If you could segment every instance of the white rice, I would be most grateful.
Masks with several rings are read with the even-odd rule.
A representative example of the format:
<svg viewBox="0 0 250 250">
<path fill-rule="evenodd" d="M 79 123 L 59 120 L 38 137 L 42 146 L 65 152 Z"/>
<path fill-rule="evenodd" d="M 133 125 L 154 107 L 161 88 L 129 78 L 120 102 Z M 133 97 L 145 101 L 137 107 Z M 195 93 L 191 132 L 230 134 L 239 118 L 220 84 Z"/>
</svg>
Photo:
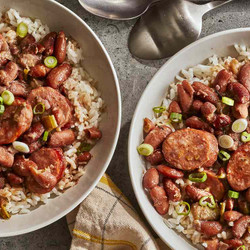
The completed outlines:
<svg viewBox="0 0 250 250">
<path fill-rule="evenodd" d="M 62 178 L 54 189 L 50 193 L 42 194 L 31 193 L 23 187 L 19 188 L 13 187 L 7 184 L 4 189 L 0 189 L 0 197 L 5 197 L 8 201 L 6 208 L 10 214 L 22 214 L 29 213 L 31 208 L 36 206 L 42 203 L 46 203 L 51 196 L 58 196 L 67 189 L 75 185 L 81 176 L 85 173 L 84 166 L 77 166 L 76 162 L 77 154 L 76 156 L 77 150 L 83 140 L 89 143 L 94 143 L 86 140 L 84 130 L 93 126 L 98 127 L 101 119 L 101 114 L 104 104 L 100 94 L 95 87 L 96 83 L 81 66 L 81 61 L 83 57 L 82 52 L 76 42 L 71 39 L 68 39 L 67 48 L 67 60 L 69 63 L 74 65 L 72 73 L 69 79 L 63 84 L 69 99 L 74 106 L 76 123 L 72 127 L 78 131 L 77 140 L 72 145 L 67 147 L 64 153 L 68 165 Z M 28 25 L 28 33 L 33 35 L 37 42 L 50 32 L 49 27 L 45 25 L 38 19 L 33 20 L 27 17 L 22 17 L 15 9 L 11 9 L 1 16 L 0 27 L 0 31 L 4 36 L 8 43 L 12 43 L 17 39 L 15 30 L 17 26 L 21 21 Z"/>
<path fill-rule="evenodd" d="M 232 63 L 235 65 L 235 70 L 241 67 L 246 62 L 250 60 L 250 47 L 243 45 L 234 44 L 234 47 L 238 55 L 236 58 L 229 57 L 218 57 L 216 54 L 207 59 L 205 64 L 199 64 L 188 69 L 184 69 L 180 71 L 179 75 L 175 76 L 175 81 L 171 83 L 169 88 L 167 89 L 166 98 L 162 102 L 162 106 L 166 108 L 166 111 L 159 116 L 155 115 L 152 120 L 153 120 L 155 124 L 160 125 L 164 124 L 169 126 L 175 131 L 173 127 L 169 118 L 168 108 L 172 100 L 176 100 L 177 96 L 177 85 L 182 83 L 183 80 L 188 80 L 191 84 L 196 81 L 202 82 L 207 85 L 214 80 L 218 72 L 224 69 L 228 69 Z M 194 222 L 195 223 L 192 213 L 190 212 L 188 216 L 179 215 L 175 212 L 175 208 L 179 203 L 169 201 L 170 203 L 168 214 L 164 217 L 164 221 L 166 225 L 170 228 L 175 229 L 178 233 L 182 233 L 198 248 L 202 247 L 207 247 L 207 243 L 202 243 L 202 234 L 195 230 Z M 222 240 L 227 239 L 231 237 L 231 232 L 228 230 L 221 233 L 216 236 Z M 183 181 L 182 179 L 178 179 L 174 182 L 182 187 L 182 188 L 191 183 L 189 180 Z M 246 249 L 250 249 L 249 245 L 250 243 L 250 239 L 246 239 L 244 242 Z M 181 128 L 185 125 L 180 123 L 179 128 Z M 229 226 L 233 227 L 233 223 L 229 222 Z"/>
</svg>

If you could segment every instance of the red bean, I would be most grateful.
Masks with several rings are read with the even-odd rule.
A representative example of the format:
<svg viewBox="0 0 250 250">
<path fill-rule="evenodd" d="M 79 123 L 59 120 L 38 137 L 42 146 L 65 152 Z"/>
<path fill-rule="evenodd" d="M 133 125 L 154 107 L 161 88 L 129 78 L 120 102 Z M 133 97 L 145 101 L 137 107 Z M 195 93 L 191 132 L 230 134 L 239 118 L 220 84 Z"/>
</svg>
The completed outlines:
<svg viewBox="0 0 250 250">
<path fill-rule="evenodd" d="M 158 185 L 159 183 L 159 175 L 158 171 L 154 168 L 151 168 L 147 170 L 143 178 L 143 187 L 146 189 L 151 189 Z"/>
<path fill-rule="evenodd" d="M 176 202 L 181 200 L 181 192 L 179 188 L 177 186 L 172 180 L 165 178 L 163 181 L 163 185 L 166 192 L 167 196 L 171 201 Z"/>
<path fill-rule="evenodd" d="M 183 178 L 184 174 L 182 171 L 174 169 L 164 165 L 158 165 L 157 168 L 160 173 L 167 177 L 174 179 Z"/>
</svg>

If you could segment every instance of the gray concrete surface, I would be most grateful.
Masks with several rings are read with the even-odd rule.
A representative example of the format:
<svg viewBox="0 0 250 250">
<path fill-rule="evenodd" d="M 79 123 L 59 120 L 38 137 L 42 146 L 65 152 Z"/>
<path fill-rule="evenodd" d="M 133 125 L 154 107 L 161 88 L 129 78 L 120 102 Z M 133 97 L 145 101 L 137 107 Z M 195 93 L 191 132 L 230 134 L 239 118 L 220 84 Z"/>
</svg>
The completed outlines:
<svg viewBox="0 0 250 250">
<path fill-rule="evenodd" d="M 111 56 L 119 77 L 122 97 L 123 113 L 121 132 L 120 137 L 115 154 L 107 172 L 118 186 L 131 201 L 140 213 L 131 185 L 128 172 L 127 161 L 127 141 L 130 123 L 136 105 L 144 89 L 152 77 L 166 60 L 156 61 L 139 61 L 131 56 L 127 48 L 127 41 L 128 35 L 135 21 L 121 22 L 102 19 L 91 15 L 81 8 L 77 0 L 57 0 L 61 3 L 79 15 L 83 20 L 87 22 L 100 38 Z M 19 249 L 31 250 L 38 249 L 45 249 L 50 250 L 61 249 L 59 250 L 69 249 L 71 241 L 70 235 L 68 231 L 65 218 L 64 218 L 47 227 L 31 233 L 15 237 L 2 238 L 0 241 L 0 250 Z M 211 12 L 204 16 L 204 24 L 202 34 L 204 36 L 220 31 L 233 28 L 246 27 L 250 26 L 250 21 L 249 17 L 250 9 L 250 0 L 235 0 L 233 3 Z"/>
</svg>

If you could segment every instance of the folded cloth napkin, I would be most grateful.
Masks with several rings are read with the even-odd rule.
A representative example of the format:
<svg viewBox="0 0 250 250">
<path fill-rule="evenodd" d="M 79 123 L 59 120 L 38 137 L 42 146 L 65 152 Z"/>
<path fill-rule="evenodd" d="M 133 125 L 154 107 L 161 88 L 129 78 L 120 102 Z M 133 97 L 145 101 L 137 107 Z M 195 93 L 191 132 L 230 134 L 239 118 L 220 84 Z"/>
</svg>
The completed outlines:
<svg viewBox="0 0 250 250">
<path fill-rule="evenodd" d="M 147 229 L 130 203 L 120 190 L 112 181 L 109 176 L 105 174 L 90 195 L 84 200 L 80 206 L 67 215 L 67 221 L 73 236 L 71 250 L 80 250 L 85 249 L 90 250 L 130 250 L 147 250 L 170 249 L 161 242 L 157 242 Z"/>
</svg>

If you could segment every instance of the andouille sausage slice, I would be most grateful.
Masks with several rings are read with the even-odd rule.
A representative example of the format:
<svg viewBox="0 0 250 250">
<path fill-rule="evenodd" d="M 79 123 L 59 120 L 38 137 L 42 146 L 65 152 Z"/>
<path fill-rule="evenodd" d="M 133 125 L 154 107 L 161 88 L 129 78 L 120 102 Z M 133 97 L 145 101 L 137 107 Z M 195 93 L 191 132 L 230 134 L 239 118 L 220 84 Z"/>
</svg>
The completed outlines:
<svg viewBox="0 0 250 250">
<path fill-rule="evenodd" d="M 231 157 L 228 164 L 227 169 L 227 178 L 230 185 L 233 189 L 237 191 L 241 191 L 245 190 L 250 187 L 250 167 L 249 169 L 250 163 L 250 143 L 246 143 L 238 148 Z"/>
<path fill-rule="evenodd" d="M 53 133 L 50 138 L 48 144 L 51 147 L 63 147 L 72 144 L 75 140 L 75 135 L 73 131 L 74 130 L 68 129 L 62 131 Z"/>
<path fill-rule="evenodd" d="M 168 135 L 172 132 L 171 128 L 167 126 L 163 125 L 164 126 L 158 126 L 155 128 L 145 137 L 144 142 L 145 143 L 150 144 L 155 149 L 157 149 Z"/>
<path fill-rule="evenodd" d="M 184 170 L 193 170 L 205 165 L 213 165 L 214 155 L 214 151 L 219 150 L 215 147 L 218 147 L 214 140 L 211 139 L 211 135 L 207 132 L 199 130 L 187 128 L 185 129 L 178 130 L 168 136 L 164 142 L 162 146 L 162 150 L 166 161 L 173 165 L 175 167 Z"/>
<path fill-rule="evenodd" d="M 24 82 L 22 81 L 14 81 L 10 83 L 9 86 L 4 86 L 6 87 L 0 86 L 0 93 L 1 93 L 5 90 L 9 90 L 15 96 L 26 98 L 27 98 L 28 94 L 29 94 L 30 90 L 29 86 Z"/>
<path fill-rule="evenodd" d="M 0 165 L 4 167 L 12 167 L 12 166 L 14 162 L 14 154 L 13 154 L 5 147 L 0 146 Z"/>
<path fill-rule="evenodd" d="M 4 113 L 0 117 L 0 145 L 7 144 L 9 144 L 13 142 L 26 131 L 28 130 L 31 125 L 31 124 L 33 117 L 33 113 L 31 105 L 25 101 L 26 100 L 17 97 L 12 105 L 7 107 Z"/>
</svg>

